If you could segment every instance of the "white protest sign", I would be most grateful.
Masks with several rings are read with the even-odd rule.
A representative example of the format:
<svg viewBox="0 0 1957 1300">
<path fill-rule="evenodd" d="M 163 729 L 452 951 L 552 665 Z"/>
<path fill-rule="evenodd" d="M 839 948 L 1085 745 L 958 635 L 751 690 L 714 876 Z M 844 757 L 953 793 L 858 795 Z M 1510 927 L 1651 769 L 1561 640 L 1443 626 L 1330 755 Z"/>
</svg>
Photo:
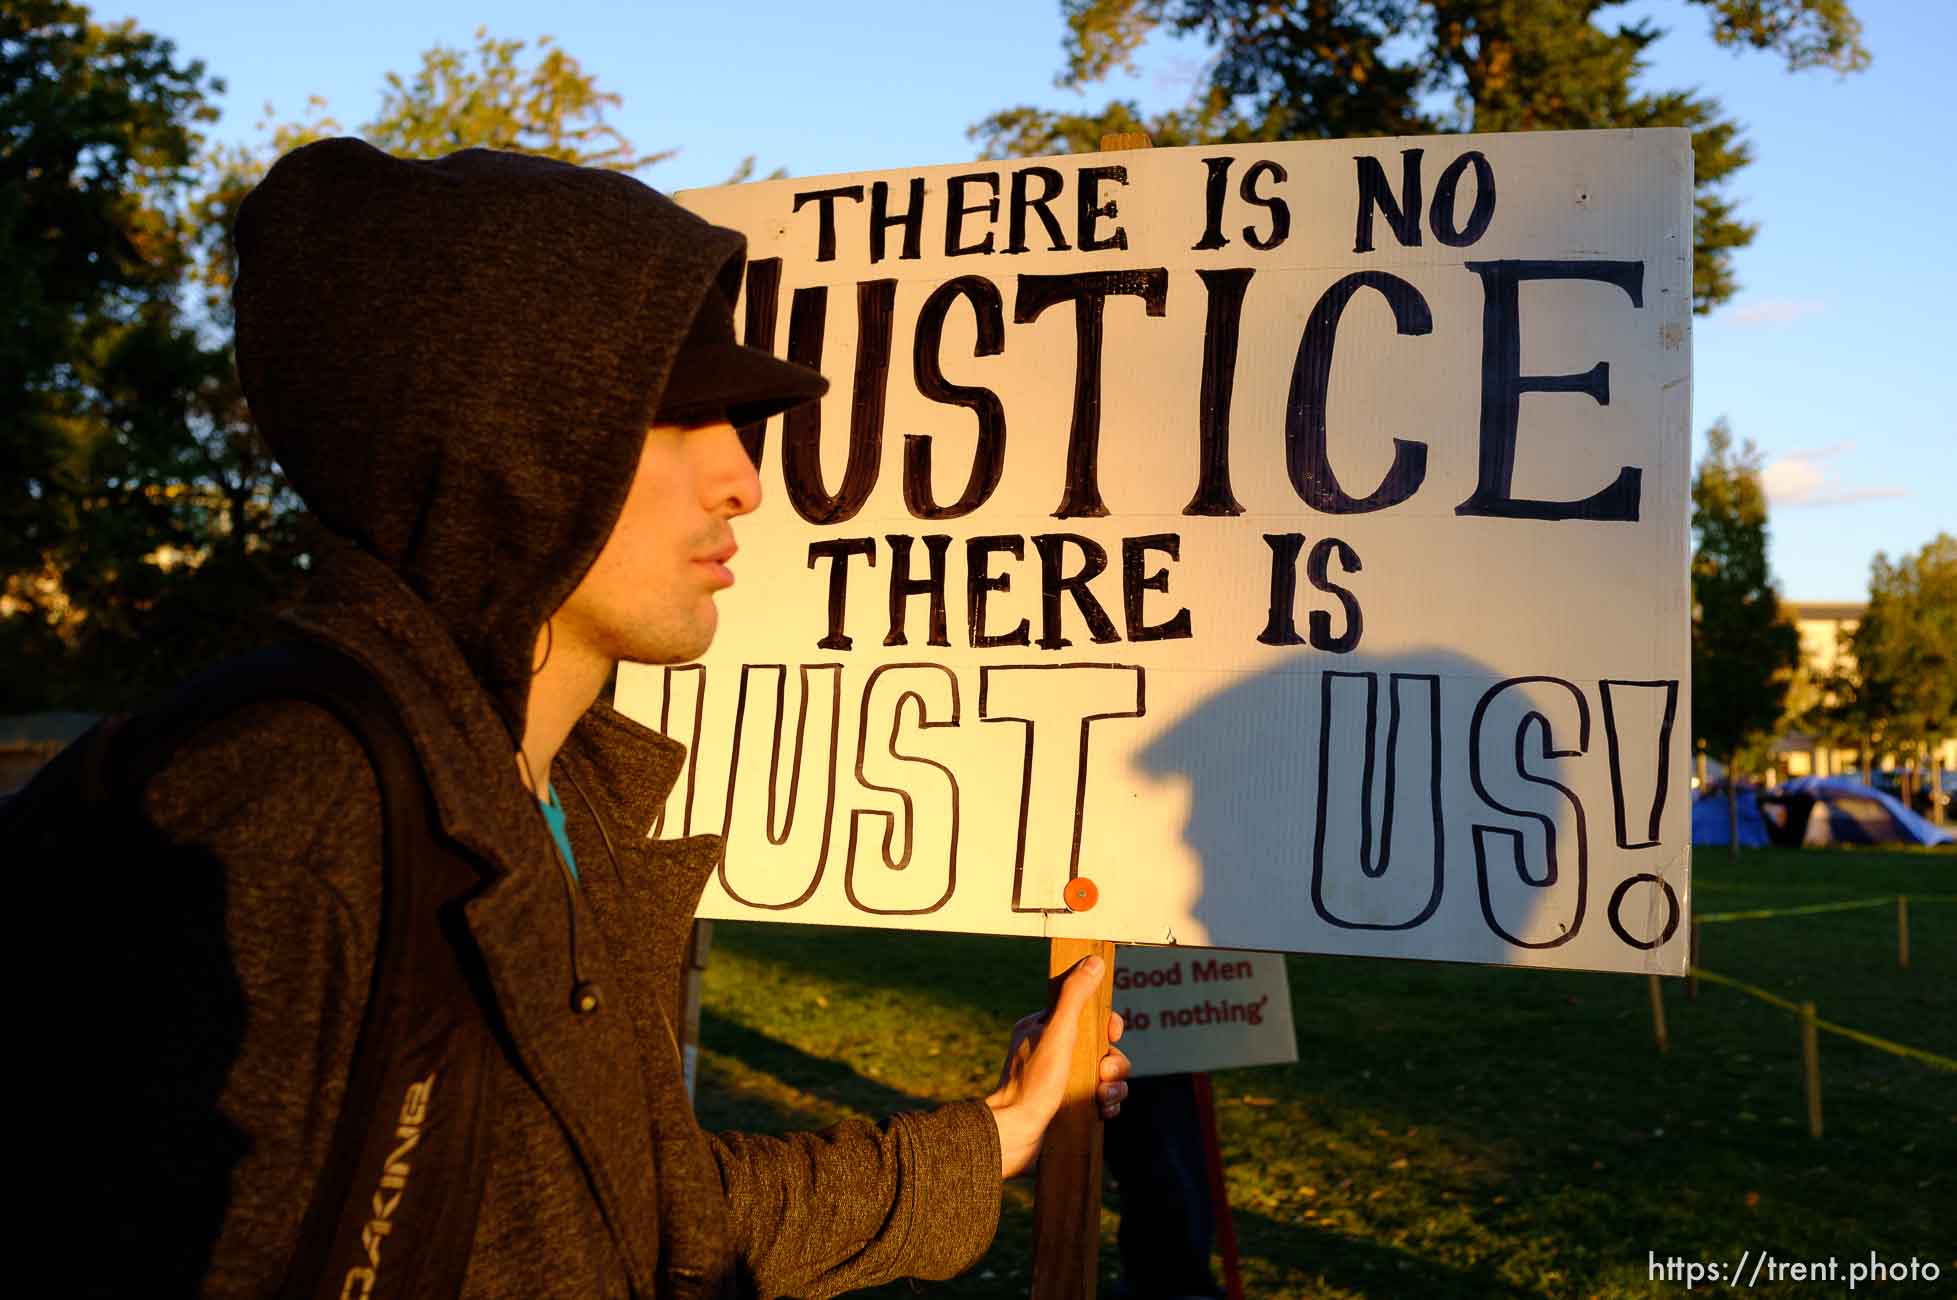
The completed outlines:
<svg viewBox="0 0 1957 1300">
<path fill-rule="evenodd" d="M 1673 973 L 1684 970 L 1688 882 L 1688 512 L 1692 181 L 1688 133 L 1670 130 L 1388 139 L 1138 151 L 768 182 L 682 195 L 687 206 L 750 237 L 740 319 L 747 341 L 821 367 L 835 384 L 825 401 L 754 429 L 765 502 L 738 524 L 737 585 L 719 596 L 721 634 L 702 664 L 621 672 L 619 707 L 690 746 L 688 763 L 652 834 L 725 833 L 728 848 L 701 915 Z"/>
<path fill-rule="evenodd" d="M 1120 1046 L 1130 1059 L 1134 1077 L 1217 1070 L 1297 1061 L 1297 1049 L 1285 963 L 1281 954 L 1236 952 L 1175 947 L 1123 947 L 1117 950 L 1113 1004 L 1126 1023 Z"/>
</svg>

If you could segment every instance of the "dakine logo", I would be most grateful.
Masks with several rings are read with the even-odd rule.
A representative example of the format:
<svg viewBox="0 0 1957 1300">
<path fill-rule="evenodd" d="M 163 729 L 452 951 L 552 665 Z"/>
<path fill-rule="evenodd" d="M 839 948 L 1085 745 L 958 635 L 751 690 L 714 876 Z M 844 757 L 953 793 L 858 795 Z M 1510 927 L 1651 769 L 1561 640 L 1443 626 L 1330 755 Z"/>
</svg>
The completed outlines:
<svg viewBox="0 0 1957 1300">
<path fill-rule="evenodd" d="M 371 1215 L 362 1232 L 361 1242 L 366 1259 L 350 1268 L 343 1281 L 340 1300 L 368 1300 L 374 1293 L 381 1264 L 381 1247 L 394 1227 L 394 1219 L 403 1198 L 411 1167 L 410 1157 L 421 1139 L 436 1073 L 408 1086 L 398 1118 L 394 1147 L 389 1155 L 372 1198 Z"/>
</svg>

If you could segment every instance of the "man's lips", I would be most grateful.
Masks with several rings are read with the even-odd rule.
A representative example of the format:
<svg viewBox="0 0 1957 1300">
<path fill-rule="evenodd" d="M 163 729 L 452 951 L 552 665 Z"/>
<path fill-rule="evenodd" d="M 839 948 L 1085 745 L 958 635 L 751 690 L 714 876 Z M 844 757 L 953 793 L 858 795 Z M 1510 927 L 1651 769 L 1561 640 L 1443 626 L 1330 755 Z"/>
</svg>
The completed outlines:
<svg viewBox="0 0 1957 1300">
<path fill-rule="evenodd" d="M 738 545 L 730 539 L 727 543 L 696 558 L 696 563 L 706 568 L 717 585 L 725 587 L 733 585 L 735 577 L 728 563 L 738 550 Z"/>
</svg>

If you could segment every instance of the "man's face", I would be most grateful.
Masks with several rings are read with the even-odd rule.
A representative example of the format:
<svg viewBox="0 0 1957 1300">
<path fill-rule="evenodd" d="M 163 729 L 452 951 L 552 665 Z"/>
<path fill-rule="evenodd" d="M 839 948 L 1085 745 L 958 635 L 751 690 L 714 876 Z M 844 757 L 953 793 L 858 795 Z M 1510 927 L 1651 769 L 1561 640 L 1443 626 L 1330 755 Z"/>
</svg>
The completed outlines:
<svg viewBox="0 0 1957 1300">
<path fill-rule="evenodd" d="M 732 425 L 724 421 L 700 426 L 656 425 L 649 430 L 633 482 L 615 527 L 591 569 L 556 614 L 554 634 L 612 659 L 644 663 L 674 663 L 695 659 L 708 648 L 718 621 L 713 595 L 735 581 L 728 563 L 736 547 L 730 520 L 753 511 L 761 500 L 759 479 Z"/>
</svg>

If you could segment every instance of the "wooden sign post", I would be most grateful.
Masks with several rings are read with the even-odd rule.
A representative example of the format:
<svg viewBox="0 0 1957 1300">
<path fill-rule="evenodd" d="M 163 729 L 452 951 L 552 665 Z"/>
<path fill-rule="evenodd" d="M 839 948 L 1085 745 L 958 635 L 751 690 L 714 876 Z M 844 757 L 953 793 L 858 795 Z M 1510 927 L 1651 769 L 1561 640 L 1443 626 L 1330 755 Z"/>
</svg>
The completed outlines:
<svg viewBox="0 0 1957 1300">
<path fill-rule="evenodd" d="M 1043 1141 L 1036 1178 L 1033 1281 L 1033 1300 L 1094 1300 L 1098 1275 L 1099 1229 L 1101 1201 L 1102 1122 L 1095 1097 L 1099 1081 L 1099 1062 L 1107 1049 L 1106 1027 L 1110 1011 L 1115 954 L 1113 942 L 1056 938 L 1051 941 L 1049 1006 L 1066 975 L 1080 962 L 1098 954 L 1103 960 L 1105 975 L 1099 991 L 1082 1012 L 1064 1100 Z"/>
<path fill-rule="evenodd" d="M 1115 944 L 1104 940 L 1057 938 L 1050 940 L 1048 1005 L 1052 1007 L 1065 976 L 1081 962 L 1094 955 L 1102 957 L 1104 976 L 1098 992 L 1083 1011 L 1063 1102 L 1043 1141 L 1036 1179 L 1032 1300 L 1093 1300 L 1097 1293 L 1102 1173 L 1102 1124 L 1096 1100 L 1100 1061 L 1108 1049 L 1107 1024 L 1111 1009 L 1115 964 Z M 1144 132 L 1104 136 L 1102 151 L 1149 147 L 1152 143 Z"/>
</svg>

